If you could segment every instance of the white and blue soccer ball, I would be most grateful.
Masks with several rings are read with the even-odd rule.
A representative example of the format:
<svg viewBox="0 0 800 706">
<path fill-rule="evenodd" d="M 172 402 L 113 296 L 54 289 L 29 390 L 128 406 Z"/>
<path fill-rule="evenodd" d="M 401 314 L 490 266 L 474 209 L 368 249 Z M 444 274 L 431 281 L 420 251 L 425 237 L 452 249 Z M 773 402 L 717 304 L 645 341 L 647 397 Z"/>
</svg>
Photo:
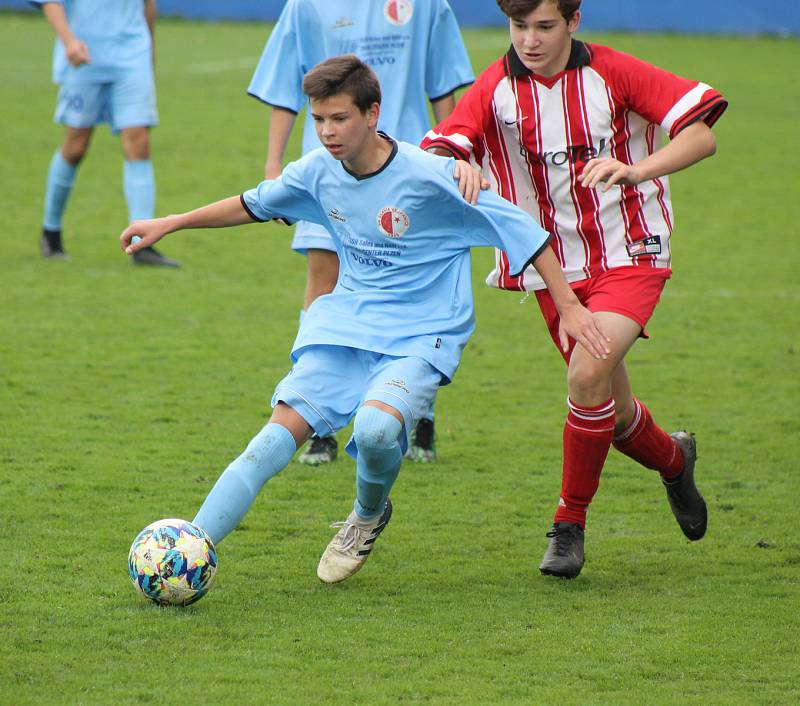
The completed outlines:
<svg viewBox="0 0 800 706">
<path fill-rule="evenodd" d="M 184 606 L 195 603 L 211 589 L 217 569 L 217 554 L 211 539 L 200 527 L 181 519 L 163 519 L 149 525 L 138 534 L 130 548 L 128 566 L 129 575 L 137 591 L 149 599 L 161 605 Z"/>
</svg>

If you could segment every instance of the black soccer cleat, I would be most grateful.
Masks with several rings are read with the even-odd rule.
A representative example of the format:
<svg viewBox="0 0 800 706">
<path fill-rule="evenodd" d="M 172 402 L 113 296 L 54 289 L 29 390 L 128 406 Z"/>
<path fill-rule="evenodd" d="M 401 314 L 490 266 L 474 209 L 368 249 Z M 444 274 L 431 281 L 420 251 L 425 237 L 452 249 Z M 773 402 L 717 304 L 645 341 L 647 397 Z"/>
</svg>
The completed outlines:
<svg viewBox="0 0 800 706">
<path fill-rule="evenodd" d="M 410 443 L 404 458 L 420 463 L 432 463 L 436 461 L 435 432 L 434 423 L 433 419 L 421 418 L 410 436 Z"/>
<path fill-rule="evenodd" d="M 552 529 L 545 535 L 550 539 L 550 543 L 539 567 L 541 574 L 573 579 L 579 575 L 584 564 L 584 531 L 578 524 L 570 522 L 560 522 L 553 525 Z"/>
<path fill-rule="evenodd" d="M 169 258 L 160 253 L 154 247 L 150 246 L 141 249 L 137 251 L 131 256 L 133 264 L 137 265 L 146 266 L 174 268 L 180 267 L 180 262 L 174 259 Z"/>
<path fill-rule="evenodd" d="M 673 513 L 684 535 L 691 541 L 697 541 L 705 535 L 707 528 L 707 506 L 694 481 L 694 470 L 697 457 L 696 442 L 693 436 L 684 430 L 670 434 L 677 443 L 684 458 L 684 469 L 678 477 L 671 480 L 662 480 L 666 490 L 669 503 Z"/>
<path fill-rule="evenodd" d="M 304 465 L 315 466 L 331 463 L 337 458 L 338 448 L 338 443 L 336 437 L 332 435 L 321 437 L 313 435 L 304 451 L 297 460 Z"/>
<path fill-rule="evenodd" d="M 50 230 L 43 227 L 40 239 L 40 252 L 45 259 L 60 260 L 70 260 L 69 256 L 65 251 L 63 247 L 61 230 Z"/>
</svg>

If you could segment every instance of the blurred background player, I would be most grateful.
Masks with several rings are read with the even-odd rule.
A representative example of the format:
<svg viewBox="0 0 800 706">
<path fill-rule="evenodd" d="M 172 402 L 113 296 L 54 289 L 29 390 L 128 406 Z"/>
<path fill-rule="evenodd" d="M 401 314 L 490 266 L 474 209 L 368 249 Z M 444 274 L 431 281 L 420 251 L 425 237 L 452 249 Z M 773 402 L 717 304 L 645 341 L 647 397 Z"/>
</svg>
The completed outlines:
<svg viewBox="0 0 800 706">
<path fill-rule="evenodd" d="M 385 92 L 379 128 L 397 139 L 417 144 L 429 128 L 428 99 L 437 123 L 449 115 L 455 104 L 454 90 L 472 82 L 474 77 L 456 20 L 447 0 L 288 0 L 269 38 L 247 93 L 272 106 L 264 177 L 271 179 L 280 175 L 285 151 L 297 114 L 306 103 L 301 84 L 305 73 L 324 59 L 350 53 L 357 55 L 376 72 Z M 332 291 L 337 279 L 339 264 L 334 245 L 326 230 L 317 224 L 299 222 L 292 245 L 294 250 L 307 256 L 307 280 L 303 313 L 316 298 Z M 432 407 L 414 431 L 407 457 L 422 462 L 435 460 L 433 411 Z M 315 437 L 298 460 L 311 466 L 332 461 L 337 453 L 337 440 L 331 436 L 324 438 Z M 302 154 L 319 147 L 309 112 L 306 117 L 303 136 Z"/>
<path fill-rule="evenodd" d="M 584 563 L 584 532 L 588 507 L 598 487 L 601 471 L 611 445 L 641 464 L 660 473 L 672 511 L 687 539 L 702 539 L 707 527 L 707 507 L 694 482 L 695 438 L 686 432 L 667 434 L 654 421 L 645 404 L 634 397 L 623 358 L 644 331 L 671 273 L 670 234 L 674 225 L 667 176 L 715 153 L 715 138 L 710 128 L 728 106 L 721 94 L 705 84 L 681 78 L 618 51 L 572 39 L 580 20 L 580 0 L 497 0 L 509 20 L 512 48 L 484 71 L 460 101 L 453 114 L 427 136 L 422 147 L 478 162 L 498 193 L 529 211 L 554 237 L 552 243 L 566 277 L 583 304 L 596 313 L 611 341 L 612 355 L 598 361 L 578 345 L 563 355 L 568 364 L 568 412 L 563 434 L 562 488 L 548 547 L 540 567 L 541 573 L 571 578 L 578 575 Z M 498 252 L 496 268 L 486 281 L 493 286 L 513 290 L 534 290 L 551 335 L 557 331 L 558 316 L 540 278 L 530 268 L 518 278 L 510 272 L 504 255 Z M 664 133 L 671 140 L 662 147 Z"/>
<path fill-rule="evenodd" d="M 87 152 L 94 127 L 106 121 L 114 134 L 119 134 L 124 155 L 123 184 L 130 221 L 152 217 L 154 213 L 155 183 L 150 153 L 149 128 L 158 123 L 153 68 L 153 33 L 156 14 L 156 0 L 31 0 L 42 7 L 43 13 L 57 35 L 53 61 L 53 79 L 59 86 L 55 120 L 65 126 L 64 140 L 53 156 L 49 167 L 45 197 L 43 229 L 40 242 L 41 254 L 48 259 L 67 259 L 62 236 L 62 220 L 80 162 Z M 135 253 L 133 263 L 143 265 L 178 267 L 179 263 L 162 255 L 151 247 Z"/>
<path fill-rule="evenodd" d="M 292 351 L 293 369 L 275 388 L 272 417 L 243 452 L 222 474 L 193 520 L 218 544 L 239 524 L 265 483 L 284 468 L 311 433 L 334 433 L 353 420 L 353 436 L 346 449 L 356 460 L 356 497 L 352 510 L 321 556 L 316 575 L 326 584 L 343 581 L 361 568 L 393 513 L 389 493 L 399 473 L 410 430 L 432 402 L 439 386 L 450 383 L 475 324 L 472 289 L 470 247 L 506 247 L 512 272 L 520 272 L 531 262 L 540 270 L 562 316 L 560 335 L 565 349 L 571 332 L 600 358 L 608 352 L 598 321 L 578 301 L 565 280 L 548 242 L 550 236 L 521 210 L 491 192 L 480 193 L 478 173 L 467 164 L 440 158 L 378 132 L 381 92 L 375 73 L 354 55 L 327 59 L 308 73 L 303 82 L 318 135 L 323 145 L 292 164 L 279 176 L 241 194 L 183 214 L 133 223 L 121 234 L 121 246 L 131 253 L 169 233 L 190 228 L 231 226 L 272 219 L 309 220 L 326 225 L 343 263 L 334 292 L 315 301 L 302 321 Z M 475 206 L 463 198 L 453 179 L 475 181 L 467 194 L 481 195 Z M 137 233 L 143 242 L 132 244 Z"/>
</svg>

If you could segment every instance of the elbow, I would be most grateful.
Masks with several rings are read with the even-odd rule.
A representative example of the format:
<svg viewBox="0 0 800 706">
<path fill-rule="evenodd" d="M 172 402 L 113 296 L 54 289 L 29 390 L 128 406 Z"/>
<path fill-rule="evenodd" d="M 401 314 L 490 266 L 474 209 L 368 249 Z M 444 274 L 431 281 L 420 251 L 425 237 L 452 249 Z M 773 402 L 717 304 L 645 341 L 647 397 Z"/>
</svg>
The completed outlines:
<svg viewBox="0 0 800 706">
<path fill-rule="evenodd" d="M 706 157 L 710 157 L 716 154 L 717 149 L 717 145 L 715 136 L 713 132 L 709 129 L 709 134 L 707 139 L 706 150 Z"/>
</svg>

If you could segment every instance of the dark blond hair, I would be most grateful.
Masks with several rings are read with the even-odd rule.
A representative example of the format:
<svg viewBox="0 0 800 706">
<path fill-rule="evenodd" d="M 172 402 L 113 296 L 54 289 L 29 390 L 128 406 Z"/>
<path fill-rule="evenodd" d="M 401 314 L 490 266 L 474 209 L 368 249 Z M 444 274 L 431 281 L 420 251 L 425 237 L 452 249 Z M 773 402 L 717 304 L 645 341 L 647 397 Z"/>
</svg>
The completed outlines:
<svg viewBox="0 0 800 706">
<path fill-rule="evenodd" d="M 371 68 L 353 54 L 330 58 L 318 64 L 305 75 L 302 86 L 304 94 L 310 99 L 323 100 L 342 94 L 348 94 L 363 115 L 373 104 L 381 102 L 381 88 L 377 77 Z"/>
</svg>

